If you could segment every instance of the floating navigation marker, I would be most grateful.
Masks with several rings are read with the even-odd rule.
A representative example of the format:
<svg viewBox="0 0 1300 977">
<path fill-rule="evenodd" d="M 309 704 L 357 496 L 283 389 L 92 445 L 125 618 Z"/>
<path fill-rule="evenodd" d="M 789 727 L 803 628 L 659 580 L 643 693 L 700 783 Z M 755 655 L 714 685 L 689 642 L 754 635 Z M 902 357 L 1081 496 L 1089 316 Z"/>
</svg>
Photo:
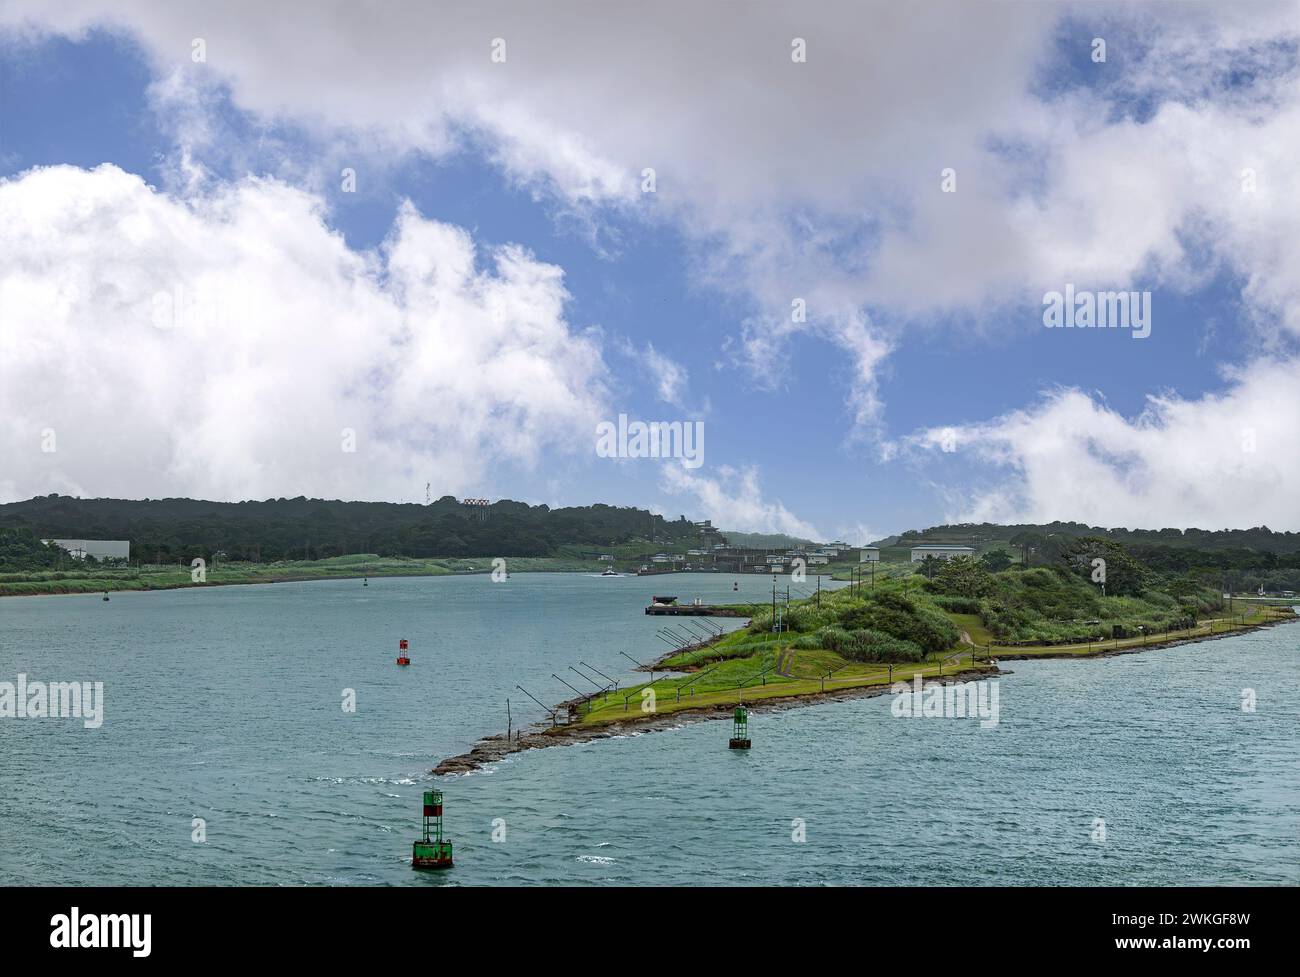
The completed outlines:
<svg viewBox="0 0 1300 977">
<path fill-rule="evenodd" d="M 110 598 L 107 592 L 105 592 L 103 596 L 102 600 L 106 602 L 110 600 Z"/>
<path fill-rule="evenodd" d="M 412 867 L 419 869 L 437 869 L 453 867 L 453 847 L 450 839 L 444 839 L 442 830 L 443 792 L 436 790 L 423 791 L 423 837 L 413 843 L 412 858 Z"/>
<path fill-rule="evenodd" d="M 733 736 L 729 742 L 729 749 L 751 749 L 751 742 L 748 736 L 748 730 L 747 726 L 748 718 L 747 710 L 742 706 L 737 706 L 733 714 L 734 724 Z"/>
<path fill-rule="evenodd" d="M 738 582 L 733 581 L 733 592 L 738 591 Z"/>
<path fill-rule="evenodd" d="M 364 577 L 363 578 L 363 587 L 368 587 L 368 578 Z"/>
<path fill-rule="evenodd" d="M 408 643 L 407 639 L 400 639 L 399 644 L 399 655 L 395 663 L 400 666 L 410 666 L 410 659 L 408 655 Z"/>
</svg>

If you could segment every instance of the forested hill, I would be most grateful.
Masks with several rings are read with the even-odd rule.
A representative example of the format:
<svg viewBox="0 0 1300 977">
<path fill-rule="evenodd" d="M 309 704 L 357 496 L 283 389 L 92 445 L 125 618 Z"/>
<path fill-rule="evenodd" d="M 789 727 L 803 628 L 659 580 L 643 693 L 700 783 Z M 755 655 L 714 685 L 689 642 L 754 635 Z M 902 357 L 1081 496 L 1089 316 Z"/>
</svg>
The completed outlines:
<svg viewBox="0 0 1300 977">
<path fill-rule="evenodd" d="M 375 553 L 387 556 L 549 556 L 563 546 L 602 548 L 639 539 L 669 542 L 697 538 L 696 528 L 684 516 L 672 521 L 644 510 L 603 505 L 557 509 L 504 500 L 482 508 L 469 506 L 448 495 L 429 505 L 332 501 L 303 498 L 224 503 L 177 498 L 154 500 L 81 499 L 52 495 L 0 506 L 0 527 L 22 528 L 46 538 L 128 539 L 135 559 L 168 561 L 221 551 L 230 560 L 316 559 L 355 553 Z"/>
<path fill-rule="evenodd" d="M 1266 527 L 1238 530 L 1172 529 L 1137 529 L 1092 527 L 1081 523 L 1060 521 L 1047 524 L 1019 524 L 1015 525 L 977 524 L 940 525 L 923 530 L 910 530 L 881 543 L 905 547 L 926 543 L 960 543 L 984 549 L 999 545 L 1014 549 L 1029 546 L 1051 545 L 1053 540 L 1063 542 L 1084 537 L 1100 537 L 1119 543 L 1132 552 L 1146 551 L 1154 547 L 1186 548 L 1204 551 L 1215 550 L 1250 550 L 1259 553 L 1287 554 L 1300 552 L 1300 532 L 1274 532 Z"/>
</svg>

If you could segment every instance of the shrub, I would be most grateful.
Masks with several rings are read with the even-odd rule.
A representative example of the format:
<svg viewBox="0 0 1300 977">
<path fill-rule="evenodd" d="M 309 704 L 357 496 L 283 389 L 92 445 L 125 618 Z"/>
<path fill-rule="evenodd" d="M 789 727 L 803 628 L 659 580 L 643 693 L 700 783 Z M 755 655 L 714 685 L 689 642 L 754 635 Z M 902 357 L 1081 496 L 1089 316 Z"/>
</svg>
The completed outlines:
<svg viewBox="0 0 1300 977">
<path fill-rule="evenodd" d="M 840 620 L 843 628 L 852 631 L 865 629 L 883 633 L 893 638 L 912 643 L 927 652 L 937 652 L 946 649 L 960 639 L 960 632 L 940 611 L 901 594 L 886 593 L 878 596 L 876 600 L 842 615 Z"/>
<path fill-rule="evenodd" d="M 983 604 L 981 600 L 974 598 L 940 595 L 933 598 L 935 604 L 944 610 L 959 614 L 981 614 Z"/>
<path fill-rule="evenodd" d="M 833 626 L 824 629 L 818 634 L 821 646 L 837 652 L 847 659 L 862 662 L 914 662 L 922 660 L 925 656 L 923 649 L 913 642 L 898 639 L 884 632 L 867 628 L 851 630 Z"/>
<path fill-rule="evenodd" d="M 791 630 L 802 633 L 813 632 L 836 621 L 839 615 L 833 608 L 828 607 L 818 608 L 813 605 L 805 605 L 792 608 L 788 616 L 788 622 Z"/>
</svg>

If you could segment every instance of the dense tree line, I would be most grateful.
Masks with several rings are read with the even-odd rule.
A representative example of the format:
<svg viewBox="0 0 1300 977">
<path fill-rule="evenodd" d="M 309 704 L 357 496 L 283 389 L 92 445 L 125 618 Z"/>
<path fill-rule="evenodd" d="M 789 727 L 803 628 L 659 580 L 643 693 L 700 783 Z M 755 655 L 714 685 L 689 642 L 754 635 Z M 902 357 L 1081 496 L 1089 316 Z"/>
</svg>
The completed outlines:
<svg viewBox="0 0 1300 977">
<path fill-rule="evenodd" d="M 56 546 L 47 545 L 28 528 L 0 528 L 0 567 L 37 570 L 58 568 L 66 554 Z"/>
<path fill-rule="evenodd" d="M 0 527 L 28 530 L 35 537 L 58 538 L 126 539 L 131 542 L 133 560 L 165 563 L 222 553 L 225 559 L 261 562 L 290 559 L 315 559 L 357 553 L 412 557 L 469 556 L 553 556 L 560 546 L 590 547 L 594 551 L 643 537 L 667 541 L 696 538 L 696 529 L 683 516 L 674 521 L 639 509 L 600 505 L 555 509 L 504 500 L 482 508 L 466 506 L 448 495 L 429 505 L 334 501 L 302 498 L 226 503 L 181 499 L 141 500 L 81 499 L 52 495 L 0 506 Z"/>
<path fill-rule="evenodd" d="M 1005 541 L 1016 547 L 1039 544 L 1049 547 L 1080 537 L 1100 537 L 1119 543 L 1136 556 L 1141 548 L 1187 548 L 1199 551 L 1234 550 L 1288 554 L 1300 553 L 1300 532 L 1275 532 L 1265 527 L 1235 530 L 1174 529 L 1170 528 L 1156 530 L 1094 527 L 1080 523 L 1059 521 L 1048 524 L 962 524 L 937 526 L 921 531 L 911 530 L 899 535 L 897 545 L 908 546 L 926 542 L 968 542 L 972 544 Z"/>
</svg>

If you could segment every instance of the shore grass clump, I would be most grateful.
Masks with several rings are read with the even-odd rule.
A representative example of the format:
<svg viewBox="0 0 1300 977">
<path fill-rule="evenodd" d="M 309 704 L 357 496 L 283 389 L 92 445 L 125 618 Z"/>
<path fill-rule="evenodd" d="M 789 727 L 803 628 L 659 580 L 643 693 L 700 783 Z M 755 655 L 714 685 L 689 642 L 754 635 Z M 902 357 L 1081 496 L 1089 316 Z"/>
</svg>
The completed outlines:
<svg viewBox="0 0 1300 977">
<path fill-rule="evenodd" d="M 834 608 L 828 606 L 820 608 L 814 605 L 795 606 L 789 611 L 788 620 L 790 630 L 801 633 L 815 632 L 822 628 L 832 624 L 838 620 L 839 614 Z"/>
<path fill-rule="evenodd" d="M 935 605 L 947 612 L 957 614 L 980 614 L 984 603 L 981 599 L 972 597 L 951 596 L 940 594 L 930 597 Z"/>
<path fill-rule="evenodd" d="M 820 648 L 833 651 L 850 661 L 865 662 L 919 662 L 925 658 L 925 651 L 914 642 L 897 638 L 885 632 L 870 628 L 848 629 L 834 624 L 823 628 L 814 634 L 803 636 L 795 642 L 794 647 L 802 649 Z"/>
</svg>

